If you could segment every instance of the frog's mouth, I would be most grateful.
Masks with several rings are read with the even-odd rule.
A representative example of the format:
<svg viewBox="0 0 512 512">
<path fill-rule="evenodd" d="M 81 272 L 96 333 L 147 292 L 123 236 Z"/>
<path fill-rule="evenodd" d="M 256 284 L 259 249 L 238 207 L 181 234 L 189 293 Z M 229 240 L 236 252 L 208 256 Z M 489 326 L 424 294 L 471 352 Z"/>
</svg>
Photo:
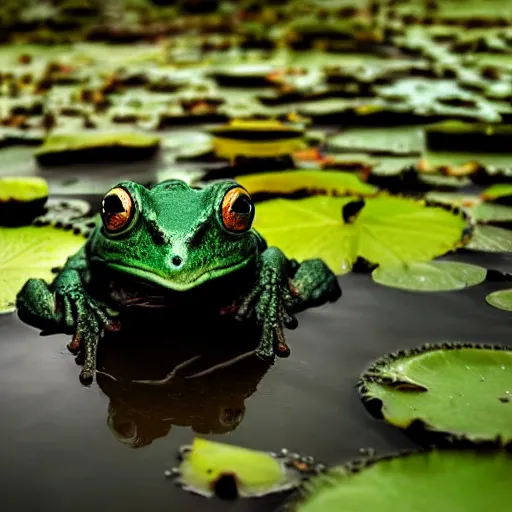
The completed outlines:
<svg viewBox="0 0 512 512">
<path fill-rule="evenodd" d="M 152 271 L 138 267 L 125 265 L 117 262 L 94 258 L 116 271 L 131 275 L 146 282 L 174 291 L 186 291 L 197 287 L 202 284 L 212 280 L 226 275 L 226 270 L 230 273 L 235 272 L 242 269 L 246 266 L 253 260 L 253 256 L 241 261 L 241 262 L 234 264 L 210 268 L 206 269 L 201 272 L 197 272 L 191 273 L 183 271 L 177 271 L 174 275 L 168 276 Z"/>
</svg>

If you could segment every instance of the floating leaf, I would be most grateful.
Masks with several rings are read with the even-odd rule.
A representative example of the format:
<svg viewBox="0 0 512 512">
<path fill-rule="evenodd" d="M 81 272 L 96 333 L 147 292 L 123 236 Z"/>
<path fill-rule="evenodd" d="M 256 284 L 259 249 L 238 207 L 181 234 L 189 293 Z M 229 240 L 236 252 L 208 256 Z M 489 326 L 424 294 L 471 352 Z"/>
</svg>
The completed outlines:
<svg viewBox="0 0 512 512">
<path fill-rule="evenodd" d="M 255 226 L 267 240 L 268 244 L 278 246 L 290 257 L 299 260 L 320 256 L 334 272 L 347 271 L 356 260 L 358 256 L 376 264 L 394 264 L 405 261 L 428 261 L 458 247 L 468 226 L 463 215 L 440 207 L 427 206 L 424 202 L 396 197 L 365 198 L 365 205 L 355 221 L 349 224 L 342 221 L 342 209 L 355 198 L 342 198 L 317 196 L 299 200 L 276 199 L 259 204 L 256 210 Z"/>
<path fill-rule="evenodd" d="M 512 207 L 496 204 L 482 202 L 482 203 L 474 207 L 470 212 L 472 216 L 477 222 L 484 223 L 503 223 L 512 221 Z"/>
<path fill-rule="evenodd" d="M 498 227 L 483 225 L 478 225 L 474 228 L 471 240 L 464 247 L 464 249 L 479 251 L 499 253 L 508 252 L 512 252 L 512 231 Z"/>
<path fill-rule="evenodd" d="M 360 512 L 376 511 L 385 512 L 400 512 L 444 510 L 460 510 L 466 512 L 479 512 L 491 506 L 494 512 L 505 512 L 509 509 L 510 481 L 509 477 L 512 472 L 512 456 L 504 451 L 489 451 L 474 448 L 465 450 L 439 449 L 403 453 L 398 455 L 355 461 L 344 466 L 334 467 L 306 483 L 300 497 L 290 504 L 289 510 L 296 512 L 337 512 L 341 511 Z"/>
<path fill-rule="evenodd" d="M 486 296 L 486 302 L 490 305 L 498 309 L 508 311 L 512 311 L 512 289 L 506 289 L 504 290 L 500 290 L 493 292 Z M 512 402 L 512 394 L 510 399 Z"/>
<path fill-rule="evenodd" d="M 512 184 L 504 183 L 498 183 L 493 185 L 492 185 L 484 190 L 481 194 L 482 199 L 486 201 L 494 201 L 498 200 L 512 196 Z"/>
<path fill-rule="evenodd" d="M 42 165 L 62 165 L 95 161 L 130 161 L 150 158 L 157 152 L 160 142 L 159 137 L 142 133 L 130 132 L 123 133 L 119 132 L 91 133 L 84 132 L 65 135 L 50 135 L 41 147 L 36 150 L 34 154 L 38 162 Z"/>
<path fill-rule="evenodd" d="M 398 427 L 407 428 L 419 422 L 426 431 L 453 435 L 457 438 L 465 438 L 473 440 L 500 440 L 504 445 L 512 440 L 512 407 L 503 404 L 499 397 L 512 395 L 512 349 L 501 346 L 447 344 L 427 345 L 411 351 L 401 351 L 377 360 L 361 377 L 359 384 L 360 393 L 363 401 L 371 412 Z"/>
<path fill-rule="evenodd" d="M 357 128 L 344 130 L 343 132 L 332 137 L 328 141 L 328 146 L 334 150 L 356 152 L 363 152 L 378 156 L 419 156 L 424 146 L 423 135 L 423 129 L 416 127 L 401 127 Z"/>
<path fill-rule="evenodd" d="M 268 157 L 276 157 L 289 154 L 306 147 L 303 128 L 290 126 L 277 120 L 240 120 L 234 119 L 227 125 L 211 130 L 213 137 L 213 148 L 218 157 L 232 160 L 238 156 L 263 158 Z"/>
<path fill-rule="evenodd" d="M 32 176 L 30 177 L 4 177 L 0 178 L 0 225 L 13 226 L 18 225 L 29 224 L 37 216 L 44 212 L 44 206 L 48 198 L 48 183 L 43 178 Z"/>
<path fill-rule="evenodd" d="M 417 291 L 445 291 L 458 290 L 477 285 L 485 280 L 487 273 L 485 268 L 465 263 L 444 261 L 436 261 L 427 263 L 413 262 L 405 264 L 388 265 L 380 266 L 372 272 L 372 279 L 379 284 L 395 288 Z"/>
<path fill-rule="evenodd" d="M 53 279 L 52 269 L 63 265 L 68 257 L 77 251 L 84 243 L 84 237 L 76 235 L 71 232 L 48 226 L 41 227 L 28 226 L 15 228 L 0 228 L 0 312 L 5 313 L 15 311 L 15 299 L 18 292 L 28 278 L 41 278 L 49 281 Z"/>
<path fill-rule="evenodd" d="M 351 194 L 365 196 L 378 194 L 378 188 L 361 181 L 356 175 L 350 173 L 325 170 L 293 170 L 280 172 L 269 172 L 237 176 L 235 180 L 248 190 L 250 194 L 268 193 L 277 194 L 292 194 L 306 189 L 310 194 L 322 194 L 340 196 Z"/>
<path fill-rule="evenodd" d="M 236 487 L 236 494 L 242 497 L 257 497 L 297 487 L 301 480 L 298 472 L 287 466 L 280 460 L 267 453 L 227 444 L 215 442 L 200 438 L 194 438 L 193 445 L 182 448 L 183 460 L 178 469 L 177 483 L 181 484 L 186 490 L 208 497 L 212 497 L 219 492 L 221 486 L 226 486 Z"/>
<path fill-rule="evenodd" d="M 425 130 L 426 139 L 428 148 L 434 150 L 465 151 L 469 148 L 474 152 L 480 151 L 487 152 L 505 152 L 510 149 L 512 140 L 512 125 L 495 125 L 479 123 L 470 123 L 454 120 L 449 120 L 427 126 Z"/>
</svg>

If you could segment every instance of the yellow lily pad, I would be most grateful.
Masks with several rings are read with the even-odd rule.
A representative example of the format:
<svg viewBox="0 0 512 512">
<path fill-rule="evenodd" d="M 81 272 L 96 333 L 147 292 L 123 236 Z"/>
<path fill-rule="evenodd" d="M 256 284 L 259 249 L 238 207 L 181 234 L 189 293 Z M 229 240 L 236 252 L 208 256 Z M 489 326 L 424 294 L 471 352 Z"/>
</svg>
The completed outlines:
<svg viewBox="0 0 512 512">
<path fill-rule="evenodd" d="M 186 490 L 208 497 L 214 497 L 217 485 L 222 485 L 223 479 L 227 479 L 235 482 L 238 495 L 242 497 L 256 497 L 297 487 L 301 481 L 298 473 L 270 454 L 237 446 L 210 441 L 202 438 L 194 438 L 193 444 L 182 449 L 183 459 L 178 469 L 178 477 L 176 481 Z"/>
<path fill-rule="evenodd" d="M 398 197 L 382 196 L 366 198 L 365 203 L 353 221 L 343 221 L 343 210 L 349 203 L 354 202 L 354 197 L 338 197 L 316 196 L 299 200 L 279 199 L 264 202 L 257 205 L 254 226 L 266 239 L 269 244 L 280 247 L 288 257 L 300 260 L 317 257 L 323 258 L 327 265 L 337 274 L 348 272 L 359 256 L 374 264 L 393 264 L 413 261 L 417 262 L 428 261 L 458 247 L 464 239 L 468 224 L 462 213 L 435 206 L 430 206 L 421 201 Z"/>
<path fill-rule="evenodd" d="M 235 178 L 250 194 L 269 193 L 286 195 L 305 190 L 312 194 L 320 194 L 337 196 L 350 195 L 372 196 L 379 192 L 378 188 L 364 182 L 352 173 L 326 170 L 292 170 L 280 172 L 270 172 L 242 175 Z"/>
<path fill-rule="evenodd" d="M 9 313 L 15 310 L 16 295 L 29 278 L 39 278 L 51 281 L 54 277 L 51 269 L 64 265 L 68 257 L 75 253 L 84 243 L 84 237 L 71 232 L 49 226 L 38 227 L 34 226 L 26 226 L 13 228 L 0 227 L 0 313 Z"/>
</svg>

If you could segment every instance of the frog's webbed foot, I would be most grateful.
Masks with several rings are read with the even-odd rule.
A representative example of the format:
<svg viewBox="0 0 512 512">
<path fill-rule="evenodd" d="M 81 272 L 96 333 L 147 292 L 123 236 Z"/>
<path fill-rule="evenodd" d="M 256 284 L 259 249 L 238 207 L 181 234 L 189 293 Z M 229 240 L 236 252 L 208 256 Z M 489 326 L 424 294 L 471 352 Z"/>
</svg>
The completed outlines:
<svg viewBox="0 0 512 512">
<path fill-rule="evenodd" d="M 342 291 L 340 287 L 336 276 L 321 259 L 311 259 L 303 261 L 295 272 L 293 279 L 293 287 L 294 291 L 290 310 L 295 314 L 308 308 L 322 305 L 328 302 L 335 302 L 341 297 Z"/>
<path fill-rule="evenodd" d="M 295 329 L 299 321 L 289 312 L 289 306 L 292 301 L 292 290 L 289 275 L 289 262 L 281 251 L 273 246 L 264 251 L 261 257 L 258 280 L 254 288 L 241 304 L 238 311 L 237 318 L 241 320 L 248 318 L 254 312 L 256 320 L 262 329 L 261 341 L 255 352 L 261 358 L 268 359 L 276 355 L 280 357 L 286 357 L 290 354 L 290 350 L 285 341 L 284 328 Z"/>
<path fill-rule="evenodd" d="M 28 324 L 41 329 L 46 333 L 66 332 L 73 335 L 72 341 L 68 344 L 68 348 L 73 354 L 77 354 L 77 360 L 84 364 L 80 376 L 80 381 L 84 384 L 90 384 L 93 380 L 96 368 L 96 358 L 98 342 L 105 329 L 110 330 L 115 330 L 119 327 L 113 317 L 113 313 L 85 293 L 82 287 L 71 283 L 66 283 L 62 286 L 56 286 L 54 290 L 43 279 L 29 279 L 19 293 L 17 299 L 17 309 L 19 318 Z"/>
</svg>

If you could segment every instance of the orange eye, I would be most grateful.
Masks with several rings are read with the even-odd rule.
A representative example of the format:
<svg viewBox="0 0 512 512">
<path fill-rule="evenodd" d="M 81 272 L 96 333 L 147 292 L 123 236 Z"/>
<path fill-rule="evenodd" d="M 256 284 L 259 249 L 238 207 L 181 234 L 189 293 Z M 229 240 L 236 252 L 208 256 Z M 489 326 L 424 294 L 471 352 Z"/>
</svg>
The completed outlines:
<svg viewBox="0 0 512 512">
<path fill-rule="evenodd" d="M 236 187 L 228 191 L 223 199 L 222 208 L 222 221 L 226 229 L 233 232 L 242 232 L 248 230 L 251 226 L 254 216 L 254 205 L 248 193 L 242 187 Z"/>
<path fill-rule="evenodd" d="M 116 187 L 106 194 L 102 202 L 102 210 L 101 212 L 103 223 L 107 231 L 112 232 L 119 231 L 125 227 L 131 219 L 134 211 L 134 206 L 133 201 L 130 195 L 124 188 Z"/>
</svg>

